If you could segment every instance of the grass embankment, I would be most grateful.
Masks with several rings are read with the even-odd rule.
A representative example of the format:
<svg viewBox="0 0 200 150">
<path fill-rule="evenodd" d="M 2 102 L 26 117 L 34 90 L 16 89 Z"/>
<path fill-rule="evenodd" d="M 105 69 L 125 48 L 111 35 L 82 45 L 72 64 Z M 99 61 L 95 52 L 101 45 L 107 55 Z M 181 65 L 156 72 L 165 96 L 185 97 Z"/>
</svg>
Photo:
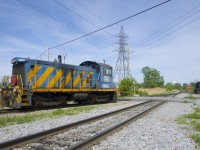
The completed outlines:
<svg viewBox="0 0 200 150">
<path fill-rule="evenodd" d="M 144 96 L 151 96 L 149 97 L 154 96 L 164 96 L 171 95 L 177 92 L 176 90 L 172 91 L 166 91 L 166 89 L 164 88 L 143 88 L 145 89 L 140 89 L 137 91 L 136 91 L 135 95 Z M 134 95 L 130 95 L 126 96 L 118 96 L 118 98 L 125 97 L 131 97 Z"/>
<path fill-rule="evenodd" d="M 63 109 L 59 109 L 49 112 L 36 113 L 32 113 L 24 115 L 18 116 L 12 115 L 0 116 L 0 128 L 8 125 L 21 124 L 35 121 L 48 118 L 54 118 L 66 115 L 74 115 L 85 112 L 88 112 L 94 109 L 101 107 L 96 105 L 97 106 L 85 106 L 73 108 Z"/>
<path fill-rule="evenodd" d="M 164 88 L 144 88 L 146 89 L 142 89 L 142 91 L 147 92 L 148 96 L 164 96 L 172 94 L 173 94 L 177 91 L 166 91 L 166 89 Z"/>
<path fill-rule="evenodd" d="M 194 109 L 195 111 L 193 113 L 181 116 L 182 117 L 177 118 L 177 120 L 176 120 L 178 124 L 187 124 L 192 126 L 192 127 L 195 131 L 199 132 L 199 133 L 190 135 L 190 139 L 191 138 L 196 142 L 199 147 L 200 147 L 200 112 L 200 108 L 196 108 Z"/>
</svg>

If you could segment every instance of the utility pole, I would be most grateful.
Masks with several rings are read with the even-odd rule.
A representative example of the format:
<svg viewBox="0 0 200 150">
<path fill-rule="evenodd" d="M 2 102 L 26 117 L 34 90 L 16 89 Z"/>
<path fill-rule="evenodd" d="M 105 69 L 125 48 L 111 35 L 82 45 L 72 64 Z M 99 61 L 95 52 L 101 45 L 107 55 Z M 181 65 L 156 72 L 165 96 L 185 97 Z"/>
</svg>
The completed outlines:
<svg viewBox="0 0 200 150">
<path fill-rule="evenodd" d="M 48 56 L 48 62 L 49 60 L 49 48 L 47 46 L 47 56 L 48 54 L 47 58 Z"/>
<path fill-rule="evenodd" d="M 119 48 L 115 51 L 118 51 L 119 52 L 117 60 L 115 67 L 115 73 L 114 73 L 116 77 L 117 77 L 119 82 L 124 78 L 130 77 L 130 67 L 129 63 L 130 57 L 130 50 L 125 47 L 127 44 L 125 40 L 127 37 L 124 31 L 123 26 L 121 26 L 120 32 L 118 36 L 119 37 L 119 41 L 116 43 L 119 44 Z"/>
<path fill-rule="evenodd" d="M 64 63 L 65 65 L 65 60 L 67 56 L 66 54 L 63 54 Z"/>
</svg>

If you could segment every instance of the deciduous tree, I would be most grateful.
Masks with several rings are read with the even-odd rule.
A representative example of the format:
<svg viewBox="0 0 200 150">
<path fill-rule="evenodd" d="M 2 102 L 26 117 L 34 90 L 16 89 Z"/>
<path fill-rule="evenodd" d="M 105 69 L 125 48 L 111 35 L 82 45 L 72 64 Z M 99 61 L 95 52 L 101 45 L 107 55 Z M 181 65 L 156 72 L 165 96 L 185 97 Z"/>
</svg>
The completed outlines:
<svg viewBox="0 0 200 150">
<path fill-rule="evenodd" d="M 173 84 L 170 82 L 168 82 L 165 87 L 166 87 L 166 91 L 172 91 L 174 88 Z"/>
<path fill-rule="evenodd" d="M 161 76 L 159 71 L 153 68 L 151 68 L 147 66 L 143 68 L 142 71 L 144 78 L 144 83 L 143 81 L 144 87 L 150 88 L 161 87 L 165 86 L 164 85 L 164 81 L 163 76 Z"/>
</svg>

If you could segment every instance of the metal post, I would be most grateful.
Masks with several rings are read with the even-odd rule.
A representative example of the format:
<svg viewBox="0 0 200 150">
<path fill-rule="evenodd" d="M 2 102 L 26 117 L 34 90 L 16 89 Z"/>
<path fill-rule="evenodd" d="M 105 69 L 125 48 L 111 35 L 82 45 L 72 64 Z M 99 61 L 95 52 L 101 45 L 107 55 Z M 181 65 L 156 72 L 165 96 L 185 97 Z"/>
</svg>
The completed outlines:
<svg viewBox="0 0 200 150">
<path fill-rule="evenodd" d="M 49 48 L 47 48 L 48 60 L 49 62 Z"/>
</svg>

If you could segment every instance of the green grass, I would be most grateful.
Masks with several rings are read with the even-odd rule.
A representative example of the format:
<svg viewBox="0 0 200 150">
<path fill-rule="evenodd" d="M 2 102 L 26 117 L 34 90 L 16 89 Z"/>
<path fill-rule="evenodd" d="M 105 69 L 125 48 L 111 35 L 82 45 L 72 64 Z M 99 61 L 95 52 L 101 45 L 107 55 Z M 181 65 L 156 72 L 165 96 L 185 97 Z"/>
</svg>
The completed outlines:
<svg viewBox="0 0 200 150">
<path fill-rule="evenodd" d="M 194 120 L 190 122 L 192 123 L 191 124 L 194 130 L 200 132 L 200 123 L 195 120 Z"/>
<path fill-rule="evenodd" d="M 196 107 L 198 108 L 195 108 L 193 113 L 185 115 L 182 116 L 177 118 L 176 121 L 179 124 L 190 124 L 195 131 L 200 132 L 200 108 Z M 192 138 L 200 148 L 200 134 L 194 134 L 189 137 Z"/>
<path fill-rule="evenodd" d="M 151 96 L 164 96 L 171 95 L 175 93 L 174 91 L 167 91 L 163 93 L 159 93 L 150 95 Z"/>
<path fill-rule="evenodd" d="M 83 106 L 85 107 L 80 107 L 65 109 L 58 109 L 52 112 L 52 115 L 57 116 L 70 115 L 74 115 L 78 114 L 82 112 L 88 112 L 99 107 L 100 106 Z"/>
<path fill-rule="evenodd" d="M 176 120 L 177 123 L 180 124 L 187 124 L 187 123 L 186 119 L 182 116 L 180 118 L 179 116 Z"/>
<path fill-rule="evenodd" d="M 0 116 L 0 128 L 8 125 L 21 124 L 35 121 L 48 118 L 53 118 L 62 116 L 67 115 L 75 115 L 84 112 L 88 112 L 94 109 L 96 109 L 100 107 L 101 106 L 94 105 L 92 106 L 85 106 L 72 108 L 66 109 L 58 109 L 51 112 L 45 113 L 39 113 L 29 114 L 18 116 L 10 115 L 12 116 L 6 115 L 8 116 Z"/>
<path fill-rule="evenodd" d="M 48 116 L 48 114 L 42 113 L 38 114 L 27 115 L 21 116 L 8 116 L 10 115 L 4 116 L 0 116 L 0 127 L 3 127 L 8 125 L 21 124 L 34 121 L 45 118 L 49 117 Z"/>
<path fill-rule="evenodd" d="M 185 115 L 186 118 L 195 119 L 200 119 L 200 113 L 195 112 L 187 115 Z"/>
<path fill-rule="evenodd" d="M 185 100 L 180 103 L 191 103 L 189 102 L 188 102 Z"/>
<path fill-rule="evenodd" d="M 196 99 L 200 99 L 200 97 L 196 97 L 192 95 L 190 95 L 184 98 L 186 98 L 196 100 Z"/>
<path fill-rule="evenodd" d="M 195 112 L 200 113 L 200 108 L 198 106 L 196 109 L 195 107 Z"/>
<path fill-rule="evenodd" d="M 200 148 L 200 134 L 194 134 L 190 136 L 197 144 Z"/>
</svg>

